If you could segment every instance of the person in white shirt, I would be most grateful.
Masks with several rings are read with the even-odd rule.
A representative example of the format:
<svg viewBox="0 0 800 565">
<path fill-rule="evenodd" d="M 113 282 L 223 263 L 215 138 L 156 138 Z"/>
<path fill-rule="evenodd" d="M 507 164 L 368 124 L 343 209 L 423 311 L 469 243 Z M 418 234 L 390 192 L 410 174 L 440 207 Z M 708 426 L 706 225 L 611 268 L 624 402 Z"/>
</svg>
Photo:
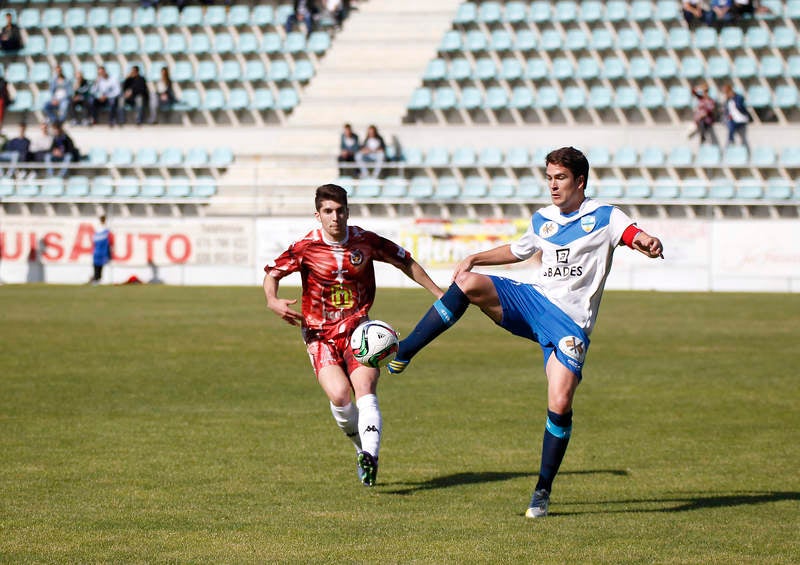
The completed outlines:
<svg viewBox="0 0 800 565">
<path fill-rule="evenodd" d="M 750 149 L 747 137 L 747 126 L 751 119 L 748 111 L 746 107 L 744 97 L 740 94 L 735 93 L 731 84 L 728 83 L 723 85 L 722 91 L 725 98 L 725 113 L 728 130 L 728 136 L 726 148 L 731 145 L 734 141 L 735 136 L 738 136 L 749 155 Z"/>
<path fill-rule="evenodd" d="M 493 321 L 511 333 L 539 343 L 543 352 L 548 383 L 548 405 L 539 476 L 526 516 L 536 518 L 547 515 L 552 484 L 565 453 L 572 429 L 572 401 L 582 377 L 582 369 L 615 248 L 623 243 L 651 258 L 662 257 L 663 246 L 660 240 L 643 231 L 619 208 L 586 197 L 585 192 L 590 165 L 583 153 L 571 146 L 550 151 L 546 158 L 546 175 L 552 204 L 535 212 L 526 232 L 514 242 L 468 256 L 455 267 L 453 282 L 447 291 L 429 310 L 406 339 L 402 340 L 395 358 L 388 366 L 389 373 L 402 372 L 415 354 L 460 319 L 470 303 L 476 305 Z M 507 278 L 471 272 L 474 267 L 511 264 L 527 260 L 535 255 L 540 256 L 534 283 L 525 284 Z"/>
<path fill-rule="evenodd" d="M 376 126 L 370 125 L 367 130 L 367 133 L 361 146 L 355 157 L 356 162 L 360 165 L 360 174 L 361 178 L 367 178 L 370 174 L 365 163 L 374 163 L 373 171 L 371 175 L 374 179 L 379 177 L 385 156 L 386 146 L 384 141 L 378 132 Z"/>
<path fill-rule="evenodd" d="M 92 88 L 91 123 L 96 125 L 98 113 L 100 109 L 107 109 L 109 113 L 109 125 L 113 126 L 118 122 L 119 118 L 118 111 L 118 100 L 121 93 L 121 89 L 119 81 L 116 77 L 109 76 L 104 66 L 99 66 L 97 72 L 97 78 Z"/>
</svg>

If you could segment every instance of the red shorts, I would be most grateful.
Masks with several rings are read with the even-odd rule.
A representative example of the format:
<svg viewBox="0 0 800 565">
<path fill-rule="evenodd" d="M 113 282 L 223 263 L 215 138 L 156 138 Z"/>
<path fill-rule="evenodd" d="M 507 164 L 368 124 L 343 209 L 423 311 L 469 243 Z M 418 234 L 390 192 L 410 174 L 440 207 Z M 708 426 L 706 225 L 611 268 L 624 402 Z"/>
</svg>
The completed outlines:
<svg viewBox="0 0 800 565">
<path fill-rule="evenodd" d="M 349 340 L 349 335 L 345 334 L 332 339 L 309 339 L 306 343 L 310 360 L 316 374 L 319 375 L 319 371 L 324 367 L 334 365 L 339 365 L 348 376 L 357 368 L 362 366 L 354 357 L 351 350 Z"/>
</svg>

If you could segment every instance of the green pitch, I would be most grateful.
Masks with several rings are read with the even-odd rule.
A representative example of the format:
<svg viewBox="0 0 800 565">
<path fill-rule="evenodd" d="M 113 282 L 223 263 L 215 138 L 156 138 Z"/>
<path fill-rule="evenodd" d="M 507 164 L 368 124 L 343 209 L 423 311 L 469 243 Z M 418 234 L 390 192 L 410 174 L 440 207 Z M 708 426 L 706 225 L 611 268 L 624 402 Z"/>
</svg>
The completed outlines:
<svg viewBox="0 0 800 565">
<path fill-rule="evenodd" d="M 593 338 L 584 381 L 577 396 L 573 437 L 552 496 L 551 517 L 533 522 L 522 517 L 536 478 L 544 418 L 545 384 L 538 346 L 506 334 L 474 310 L 420 355 L 402 376 L 383 375 L 380 392 L 384 431 L 379 484 L 370 490 L 356 482 L 355 453 L 333 422 L 325 398 L 315 382 L 298 332 L 266 310 L 261 288 L 221 288 L 0 286 L 0 562 L 97 563 L 150 562 L 236 563 L 299 562 L 478 562 L 799 563 L 800 475 L 798 368 L 800 364 L 800 295 L 607 293 Z M 373 315 L 406 334 L 431 301 L 424 290 L 381 290 Z"/>
</svg>

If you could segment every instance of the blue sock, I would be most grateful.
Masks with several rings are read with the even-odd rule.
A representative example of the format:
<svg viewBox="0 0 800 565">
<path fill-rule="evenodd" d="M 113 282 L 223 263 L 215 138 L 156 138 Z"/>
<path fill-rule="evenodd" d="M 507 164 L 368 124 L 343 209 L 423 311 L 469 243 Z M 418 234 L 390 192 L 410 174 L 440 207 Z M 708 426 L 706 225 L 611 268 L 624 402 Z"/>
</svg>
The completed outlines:
<svg viewBox="0 0 800 565">
<path fill-rule="evenodd" d="M 549 492 L 552 488 L 552 484 L 565 454 L 571 433 L 573 410 L 561 415 L 548 410 L 543 442 L 540 470 L 536 490 L 545 489 Z"/>
<path fill-rule="evenodd" d="M 401 340 L 396 358 L 403 361 L 408 361 L 424 347 L 456 322 L 463 315 L 470 303 L 468 298 L 456 284 L 452 283 L 443 296 L 433 304 L 406 339 Z"/>
</svg>

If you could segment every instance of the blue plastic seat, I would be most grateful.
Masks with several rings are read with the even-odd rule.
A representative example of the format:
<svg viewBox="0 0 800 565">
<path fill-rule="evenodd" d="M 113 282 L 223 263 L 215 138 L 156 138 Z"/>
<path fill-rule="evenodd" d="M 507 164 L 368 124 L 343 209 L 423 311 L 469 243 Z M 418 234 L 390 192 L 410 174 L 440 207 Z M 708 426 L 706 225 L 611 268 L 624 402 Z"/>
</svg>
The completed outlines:
<svg viewBox="0 0 800 565">
<path fill-rule="evenodd" d="M 177 55 L 184 54 L 188 51 L 186 40 L 182 33 L 175 32 L 168 35 L 165 48 L 167 53 Z M 147 53 L 156 53 L 159 51 L 155 51 L 156 46 L 160 46 L 161 40 L 160 35 L 153 33 L 145 35 L 145 49 Z"/>
<path fill-rule="evenodd" d="M 493 31 L 492 31 L 489 43 L 489 49 L 496 52 L 504 52 L 511 51 L 514 46 L 514 39 L 510 33 L 503 29 L 498 29 Z"/>
<path fill-rule="evenodd" d="M 648 60 L 643 57 L 633 57 L 629 60 L 628 73 L 629 78 L 639 81 L 651 76 L 653 71 Z"/>
<path fill-rule="evenodd" d="M 198 5 L 188 5 L 183 8 L 180 14 L 179 20 L 179 24 L 184 27 L 191 28 L 198 27 L 203 24 L 203 8 Z"/>
<path fill-rule="evenodd" d="M 593 57 L 583 57 L 578 60 L 577 71 L 577 75 L 581 80 L 588 81 L 596 79 L 600 76 L 600 66 Z"/>
<path fill-rule="evenodd" d="M 695 178 L 688 178 L 683 180 L 681 185 L 679 188 L 681 197 L 687 199 L 691 199 L 693 200 L 706 198 L 708 194 L 707 186 L 707 182 L 701 179 Z"/>
<path fill-rule="evenodd" d="M 539 58 L 531 58 L 527 60 L 526 64 L 525 77 L 533 81 L 538 81 L 546 79 L 549 75 L 549 70 L 546 60 Z"/>
<path fill-rule="evenodd" d="M 183 165 L 183 151 L 176 147 L 168 147 L 160 152 L 158 162 L 159 166 L 166 167 L 177 167 Z"/>
<path fill-rule="evenodd" d="M 702 167 L 715 167 L 720 165 L 721 161 L 721 155 L 719 147 L 715 145 L 701 145 L 696 155 L 695 160 L 696 165 Z"/>
<path fill-rule="evenodd" d="M 408 197 L 414 199 L 427 199 L 433 197 L 433 182 L 426 176 L 415 176 L 410 181 L 408 191 Z"/>
<path fill-rule="evenodd" d="M 453 20 L 454 24 L 462 26 L 473 24 L 477 22 L 478 12 L 477 6 L 471 2 L 466 2 L 459 5 L 457 11 Z"/>
<path fill-rule="evenodd" d="M 113 149 L 110 158 L 110 163 L 115 166 L 119 167 L 132 165 L 134 160 L 134 155 L 131 149 L 126 147 L 117 147 Z"/>
<path fill-rule="evenodd" d="M 590 45 L 593 50 L 600 52 L 614 48 L 614 38 L 610 31 L 604 28 L 597 28 L 592 31 L 592 33 Z"/>
<path fill-rule="evenodd" d="M 630 109 L 638 106 L 639 100 L 638 92 L 632 87 L 623 86 L 616 90 L 614 101 L 614 106 L 621 109 Z"/>
<path fill-rule="evenodd" d="M 488 57 L 478 58 L 475 64 L 475 67 L 473 71 L 473 78 L 480 81 L 492 81 L 498 78 L 498 72 L 493 60 Z"/>
<path fill-rule="evenodd" d="M 718 37 L 720 46 L 725 49 L 730 50 L 734 50 L 742 48 L 744 44 L 744 33 L 741 28 L 734 26 L 728 26 L 721 29 Z"/>
<path fill-rule="evenodd" d="M 87 153 L 88 163 L 95 166 L 103 166 L 107 164 L 109 159 L 108 153 L 106 149 L 102 147 L 91 147 Z"/>
<path fill-rule="evenodd" d="M 225 107 L 225 98 L 222 90 L 215 88 L 210 88 L 205 91 L 205 96 L 203 100 L 203 108 L 211 112 L 215 112 L 221 110 Z"/>
<path fill-rule="evenodd" d="M 677 51 L 688 49 L 692 43 L 692 36 L 690 30 L 684 27 L 672 27 L 669 31 L 667 44 L 668 43 L 670 49 Z"/>
<path fill-rule="evenodd" d="M 639 157 L 639 162 L 642 166 L 649 167 L 660 167 L 665 163 L 666 157 L 663 151 L 660 147 L 650 146 L 643 149 Z"/>
<path fill-rule="evenodd" d="M 774 149 L 768 146 L 758 146 L 753 149 L 750 159 L 752 165 L 758 167 L 773 167 L 777 162 L 777 156 Z M 729 150 L 736 148 L 746 149 L 742 146 L 730 146 Z"/>
<path fill-rule="evenodd" d="M 144 198 L 159 198 L 165 195 L 165 182 L 162 177 L 154 176 L 150 176 L 145 178 L 141 186 L 140 196 Z"/>
<path fill-rule="evenodd" d="M 74 7 L 67 10 L 64 16 L 64 26 L 73 30 L 74 31 L 86 27 L 86 11 L 81 7 Z"/>
<path fill-rule="evenodd" d="M 773 178 L 768 180 L 763 197 L 770 200 L 784 200 L 792 198 L 793 190 L 791 181 L 780 178 Z"/>
<path fill-rule="evenodd" d="M 623 51 L 628 51 L 635 50 L 640 48 L 640 39 L 638 34 L 634 29 L 626 27 L 620 30 L 617 35 L 616 44 L 617 48 Z"/>
<path fill-rule="evenodd" d="M 152 147 L 139 148 L 135 155 L 135 164 L 142 167 L 153 167 L 157 165 L 158 161 L 158 152 Z"/>
<path fill-rule="evenodd" d="M 763 49 L 769 46 L 771 40 L 769 31 L 766 28 L 758 26 L 753 26 L 748 28 L 744 38 L 744 44 L 752 49 Z"/>
<path fill-rule="evenodd" d="M 624 195 L 626 198 L 637 199 L 646 199 L 651 197 L 651 191 L 649 183 L 644 179 L 639 177 L 635 178 L 629 179 L 625 188 Z"/>
<path fill-rule="evenodd" d="M 459 198 L 461 194 L 461 189 L 458 181 L 455 177 L 443 176 L 445 177 L 440 177 L 434 189 L 433 198 L 443 200 L 451 200 Z"/>
<path fill-rule="evenodd" d="M 679 110 L 690 108 L 692 103 L 692 97 L 689 90 L 682 86 L 671 86 L 668 92 L 667 99 L 667 106 Z"/>
<path fill-rule="evenodd" d="M 424 82 L 437 82 L 445 79 L 447 75 L 447 62 L 443 59 L 437 58 L 428 63 L 422 77 Z"/>
<path fill-rule="evenodd" d="M 233 82 L 242 80 L 242 69 L 237 60 L 224 60 L 220 70 L 219 79 L 224 82 Z"/>
<path fill-rule="evenodd" d="M 143 29 L 150 28 L 156 25 L 156 12 L 153 8 L 139 7 L 134 12 L 134 25 Z"/>
<path fill-rule="evenodd" d="M 100 55 L 110 55 L 116 53 L 117 50 L 115 37 L 109 33 L 102 34 L 98 34 L 94 43 L 94 52 Z"/>
<path fill-rule="evenodd" d="M 588 23 L 600 22 L 604 16 L 604 7 L 602 2 L 595 0 L 585 0 L 580 3 L 580 11 L 579 18 L 580 20 Z"/>
<path fill-rule="evenodd" d="M 604 86 L 598 86 L 594 86 L 589 90 L 588 103 L 589 107 L 600 110 L 610 108 L 613 103 L 613 95 L 611 89 Z"/>
<path fill-rule="evenodd" d="M 521 79 L 524 75 L 524 70 L 522 65 L 517 58 L 507 58 L 502 60 L 501 64 L 502 64 L 500 72 L 500 78 L 507 81 L 515 81 Z"/>
<path fill-rule="evenodd" d="M 550 74 L 552 78 L 556 79 L 558 81 L 563 81 L 573 77 L 575 73 L 571 61 L 565 57 L 556 57 L 552 59 L 552 65 Z"/>
<path fill-rule="evenodd" d="M 30 70 L 29 77 L 29 81 L 33 83 L 46 84 L 50 82 L 51 76 L 51 70 L 50 65 L 46 62 L 41 61 L 33 64 Z"/>
<path fill-rule="evenodd" d="M 506 153 L 504 161 L 505 165 L 512 168 L 519 168 L 526 167 L 530 164 L 531 158 L 527 148 L 520 146 L 510 147 Z"/>
<path fill-rule="evenodd" d="M 747 165 L 749 160 L 748 150 L 743 145 L 732 145 L 727 147 L 723 155 L 723 163 L 729 167 L 741 167 Z"/>
<path fill-rule="evenodd" d="M 285 112 L 291 112 L 299 103 L 299 97 L 297 93 L 293 88 L 286 87 L 279 90 L 277 104 L 278 108 Z"/>
<path fill-rule="evenodd" d="M 502 177 L 498 178 L 494 178 L 489 187 L 487 196 L 493 199 L 505 199 L 512 198 L 515 193 L 514 181 L 508 178 Z"/>
<path fill-rule="evenodd" d="M 470 167 L 476 165 L 477 161 L 477 155 L 473 147 L 459 147 L 454 150 L 450 161 L 453 166 L 460 167 Z"/>
<path fill-rule="evenodd" d="M 534 199 L 542 196 L 542 189 L 541 184 L 535 177 L 528 175 L 524 175 L 519 178 L 519 180 L 516 191 L 516 197 L 524 199 Z"/>
<path fill-rule="evenodd" d="M 252 107 L 259 111 L 270 110 L 275 108 L 275 101 L 274 96 L 271 90 L 267 88 L 259 88 L 254 90 Z"/>
<path fill-rule="evenodd" d="M 77 175 L 75 176 L 70 176 L 67 180 L 65 191 L 65 196 L 73 198 L 79 198 L 88 196 L 90 186 L 89 177 L 81 175 Z"/>
<path fill-rule="evenodd" d="M 796 44 L 797 38 L 796 32 L 792 28 L 785 26 L 777 26 L 772 31 L 772 36 L 771 45 L 780 50 L 785 50 L 793 48 Z"/>
<path fill-rule="evenodd" d="M 742 79 L 754 78 L 758 73 L 758 66 L 756 60 L 749 56 L 739 56 L 735 58 L 733 65 L 733 76 Z"/>
<path fill-rule="evenodd" d="M 464 46 L 467 51 L 475 53 L 486 51 L 489 49 L 489 45 L 487 37 L 482 31 L 476 30 L 472 30 L 466 33 Z"/>
<path fill-rule="evenodd" d="M 639 22 L 650 21 L 654 18 L 653 5 L 650 0 L 634 0 L 631 5 L 630 8 L 629 18 L 634 21 Z"/>
<path fill-rule="evenodd" d="M 605 15 L 605 19 L 610 22 L 618 22 L 626 20 L 628 17 L 628 7 L 626 2 L 615 0 L 611 0 L 606 3 Z"/>
<path fill-rule="evenodd" d="M 576 2 L 572 0 L 558 0 L 553 8 L 553 16 L 555 21 L 562 22 L 573 22 L 578 20 L 578 8 Z"/>
<path fill-rule="evenodd" d="M 458 98 L 454 89 L 446 86 L 435 88 L 434 94 L 432 108 L 446 111 L 454 108 L 457 106 Z"/>
<path fill-rule="evenodd" d="M 485 181 L 482 177 L 473 175 L 468 177 L 465 179 L 463 188 L 461 192 L 461 197 L 469 199 L 478 199 L 485 198 L 489 192 Z"/>
<path fill-rule="evenodd" d="M 119 52 L 128 55 L 137 54 L 140 52 L 139 39 L 134 33 L 127 33 L 125 34 L 121 34 L 119 39 L 118 48 Z"/>
<path fill-rule="evenodd" d="M 108 27 L 110 24 L 110 17 L 108 9 L 101 6 L 90 8 L 87 17 L 87 26 L 95 29 Z"/>
<path fill-rule="evenodd" d="M 440 146 L 436 146 L 428 149 L 425 154 L 424 165 L 428 167 L 444 167 L 449 165 L 450 159 L 449 151 L 444 147 Z"/>
<path fill-rule="evenodd" d="M 672 180 L 665 180 L 667 181 L 658 182 L 653 185 L 652 194 L 652 199 L 657 201 L 662 200 L 671 200 L 680 197 L 680 189 Z"/>
<path fill-rule="evenodd" d="M 694 47 L 702 51 L 709 50 L 716 46 L 718 42 L 718 38 L 716 30 L 710 27 L 702 27 L 695 30 L 694 35 L 694 42 L 693 40 Z"/>
<path fill-rule="evenodd" d="M 447 73 L 447 78 L 457 82 L 461 82 L 472 78 L 473 71 L 470 63 L 467 59 L 461 58 L 457 58 L 452 60 L 451 61 Z"/>
<path fill-rule="evenodd" d="M 201 168 L 207 166 L 209 162 L 209 156 L 207 150 L 202 147 L 192 147 L 187 150 L 183 160 L 184 165 L 193 168 Z"/>
<path fill-rule="evenodd" d="M 439 52 L 448 53 L 458 52 L 462 51 L 462 37 L 460 32 L 454 30 L 450 30 L 445 33 L 439 45 Z"/>
<path fill-rule="evenodd" d="M 385 198 L 394 198 L 398 199 L 407 197 L 408 187 L 408 181 L 402 177 L 396 176 L 391 176 L 386 178 L 381 191 L 381 196 Z"/>
<path fill-rule="evenodd" d="M 216 82 L 218 79 L 218 70 L 215 62 L 211 60 L 201 60 L 198 65 L 195 75 L 195 80 L 202 82 Z"/>
<path fill-rule="evenodd" d="M 563 103 L 565 107 L 571 110 L 576 110 L 585 107 L 587 102 L 585 90 L 581 87 L 577 86 L 570 86 L 564 89 L 563 98 Z"/>
<path fill-rule="evenodd" d="M 164 5 L 159 7 L 157 14 L 157 25 L 163 28 L 168 28 L 178 26 L 180 22 L 180 15 L 177 6 L 171 5 Z"/>
<path fill-rule="evenodd" d="M 533 107 L 534 101 L 533 92 L 528 88 L 524 86 L 518 86 L 513 89 L 509 105 L 511 108 L 522 109 L 527 109 Z"/>
<path fill-rule="evenodd" d="M 627 72 L 625 64 L 619 57 L 613 56 L 604 58 L 601 75 L 602 77 L 612 81 L 621 79 L 625 76 Z"/>
<path fill-rule="evenodd" d="M 307 50 L 317 55 L 323 55 L 331 46 L 331 39 L 329 34 L 324 31 L 315 31 L 308 37 Z"/>
<path fill-rule="evenodd" d="M 279 34 L 274 32 L 270 32 L 264 34 L 261 38 L 261 52 L 270 55 L 274 55 L 283 51 L 283 40 Z"/>
<path fill-rule="evenodd" d="M 590 39 L 581 29 L 571 29 L 567 31 L 564 43 L 564 48 L 569 51 L 578 52 L 588 49 L 589 45 Z"/>
<path fill-rule="evenodd" d="M 247 109 L 250 104 L 250 100 L 248 92 L 243 88 L 234 88 L 230 90 L 225 107 L 230 110 L 239 111 Z"/>
<path fill-rule="evenodd" d="M 551 6 L 549 1 L 536 0 L 530 3 L 527 21 L 537 24 L 549 22 L 552 21 Z"/>
<path fill-rule="evenodd" d="M 798 92 L 798 88 L 793 85 L 780 85 L 775 88 L 774 97 L 775 105 L 782 109 L 795 109 L 800 107 L 800 95 Z"/>
<path fill-rule="evenodd" d="M 429 88 L 422 87 L 414 90 L 408 105 L 408 109 L 414 111 L 426 110 L 431 108 L 433 99 L 432 93 Z"/>
<path fill-rule="evenodd" d="M 305 52 L 307 43 L 305 33 L 295 31 L 287 34 L 284 44 L 284 52 L 292 55 Z"/>
<path fill-rule="evenodd" d="M 693 56 L 687 56 L 682 59 L 680 69 L 680 76 L 690 81 L 698 79 L 705 76 L 705 66 L 703 62 L 700 58 Z"/>
<path fill-rule="evenodd" d="M 272 5 L 266 4 L 258 4 L 253 7 L 251 15 L 252 24 L 261 28 L 268 28 L 274 26 L 276 23 L 274 9 Z M 281 21 L 279 25 L 283 23 Z"/>
<path fill-rule="evenodd" d="M 637 164 L 638 160 L 637 150 L 631 146 L 622 146 L 615 151 L 613 159 L 614 165 L 621 167 L 632 167 Z"/>
<path fill-rule="evenodd" d="M 20 28 L 28 30 L 39 28 L 41 24 L 41 18 L 40 11 L 35 8 L 25 8 L 18 14 L 17 23 Z"/>
<path fill-rule="evenodd" d="M 216 33 L 213 40 L 214 48 L 214 52 L 223 55 L 233 53 L 236 49 L 236 45 L 232 35 L 228 33 Z"/>
<path fill-rule="evenodd" d="M 231 165 L 234 160 L 234 155 L 233 150 L 229 147 L 225 146 L 223 147 L 217 147 L 213 149 L 209 157 L 209 164 L 214 167 L 221 168 L 225 168 Z"/>
<path fill-rule="evenodd" d="M 560 102 L 559 95 L 555 88 L 548 86 L 540 88 L 536 91 L 535 102 L 536 107 L 546 110 L 552 109 L 558 106 Z"/>
<path fill-rule="evenodd" d="M 735 187 L 730 181 L 724 180 L 720 180 L 712 183 L 709 188 L 708 198 L 714 200 L 729 200 L 735 197 Z"/>
<path fill-rule="evenodd" d="M 654 66 L 655 76 L 663 80 L 666 80 L 674 78 L 678 76 L 679 72 L 678 66 L 673 58 L 669 56 L 661 56 L 657 58 Z"/>
<path fill-rule="evenodd" d="M 510 1 L 505 4 L 503 15 L 503 21 L 510 24 L 519 24 L 525 22 L 527 19 L 527 3 L 520 1 Z"/>
<path fill-rule="evenodd" d="M 211 42 L 208 36 L 204 32 L 199 32 L 191 35 L 189 47 L 189 52 L 198 55 L 205 55 L 211 51 Z"/>
<path fill-rule="evenodd" d="M 289 64 L 283 60 L 277 60 L 272 62 L 267 72 L 269 80 L 275 82 L 283 82 L 288 81 L 291 75 L 291 70 Z"/>
<path fill-rule="evenodd" d="M 206 6 L 204 20 L 204 24 L 212 28 L 226 25 L 227 21 L 226 7 L 219 5 Z"/>
<path fill-rule="evenodd" d="M 680 7 L 678 3 L 672 0 L 659 0 L 656 6 L 655 19 L 662 21 L 668 21 L 680 19 Z"/>
<path fill-rule="evenodd" d="M 760 57 L 760 65 L 757 72 L 758 76 L 768 79 L 777 79 L 783 77 L 785 73 L 785 71 L 782 58 L 771 55 Z"/>
<path fill-rule="evenodd" d="M 687 167 L 691 165 L 693 160 L 693 156 L 691 148 L 687 146 L 676 146 L 670 152 L 668 158 L 668 164 L 674 167 Z"/>
<path fill-rule="evenodd" d="M 315 68 L 312 62 L 306 59 L 302 59 L 295 62 L 294 68 L 292 76 L 292 80 L 302 83 L 306 83 L 310 81 L 315 74 Z"/>
<path fill-rule="evenodd" d="M 42 12 L 41 19 L 41 28 L 57 29 L 63 27 L 64 14 L 61 8 L 47 8 Z"/>
<path fill-rule="evenodd" d="M 762 182 L 754 179 L 747 179 L 739 182 L 736 191 L 736 198 L 746 200 L 755 200 L 763 197 Z"/>
<path fill-rule="evenodd" d="M 189 61 L 181 60 L 176 62 L 172 70 L 171 75 L 172 80 L 179 83 L 186 82 L 193 80 L 194 72 L 192 65 Z"/>
<path fill-rule="evenodd" d="M 771 90 L 767 87 L 759 85 L 754 85 L 747 89 L 746 99 L 749 105 L 753 108 L 766 108 L 772 105 L 772 95 Z"/>
<path fill-rule="evenodd" d="M 555 51 L 563 49 L 563 39 L 561 34 L 558 30 L 552 29 L 545 29 L 540 36 L 540 49 L 547 51 Z"/>
<path fill-rule="evenodd" d="M 139 180 L 136 176 L 130 175 L 123 175 L 115 184 L 114 195 L 124 198 L 134 198 L 139 196 L 140 187 Z"/>
<path fill-rule="evenodd" d="M 249 24 L 251 18 L 249 6 L 241 4 L 232 5 L 228 11 L 227 20 L 228 25 L 235 27 L 241 27 Z"/>
<path fill-rule="evenodd" d="M 667 39 L 660 29 L 653 27 L 648 27 L 643 31 L 642 40 L 642 46 L 649 51 L 657 51 L 665 48 Z"/>
<path fill-rule="evenodd" d="M 800 55 L 792 55 L 787 59 L 786 68 L 786 75 L 794 79 L 800 79 Z"/>
<path fill-rule="evenodd" d="M 192 186 L 191 196 L 196 198 L 207 199 L 213 197 L 217 192 L 217 185 L 216 181 L 213 177 L 206 175 L 198 176 Z"/>
<path fill-rule="evenodd" d="M 514 50 L 518 51 L 524 55 L 532 52 L 537 48 L 538 42 L 536 35 L 531 29 L 523 29 L 516 32 L 516 35 L 514 41 Z"/>
<path fill-rule="evenodd" d="M 468 111 L 472 111 L 483 107 L 484 103 L 483 95 L 480 89 L 476 87 L 465 87 L 461 92 L 461 97 L 459 103 L 459 107 Z"/>
</svg>

